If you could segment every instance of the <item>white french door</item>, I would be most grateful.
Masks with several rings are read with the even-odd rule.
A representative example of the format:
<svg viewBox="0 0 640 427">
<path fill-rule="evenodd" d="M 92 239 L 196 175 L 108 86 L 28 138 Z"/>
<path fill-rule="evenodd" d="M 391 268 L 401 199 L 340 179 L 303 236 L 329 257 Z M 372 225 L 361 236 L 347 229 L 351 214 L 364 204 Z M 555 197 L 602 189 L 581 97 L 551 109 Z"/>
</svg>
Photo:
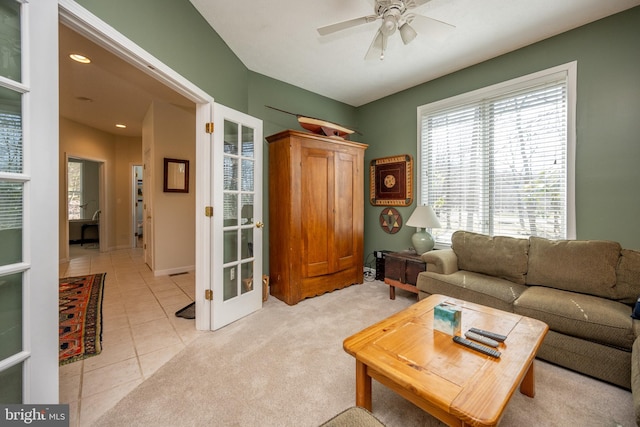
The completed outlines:
<svg viewBox="0 0 640 427">
<path fill-rule="evenodd" d="M 212 315 L 212 329 L 218 329 L 261 308 L 262 302 L 262 166 L 263 149 L 262 121 L 253 117 L 218 104 L 214 104 L 214 126 L 211 188 L 213 205 L 212 249 L 212 260 L 211 279 L 213 294 Z"/>
<path fill-rule="evenodd" d="M 58 159 L 57 36 L 58 4 L 49 0 L 0 0 L 0 130 L 0 338 L 0 403 L 58 403 L 58 397 L 58 233 L 58 162 L 51 159 Z"/>
</svg>

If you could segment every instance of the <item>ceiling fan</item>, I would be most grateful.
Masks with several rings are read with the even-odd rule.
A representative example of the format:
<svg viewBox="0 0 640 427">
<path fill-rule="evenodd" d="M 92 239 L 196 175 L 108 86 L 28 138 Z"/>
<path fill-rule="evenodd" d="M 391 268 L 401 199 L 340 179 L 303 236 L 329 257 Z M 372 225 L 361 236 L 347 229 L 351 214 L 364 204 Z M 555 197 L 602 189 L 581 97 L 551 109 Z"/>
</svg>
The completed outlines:
<svg viewBox="0 0 640 427">
<path fill-rule="evenodd" d="M 415 39 L 418 33 L 410 24 L 416 24 L 428 27 L 431 34 L 442 34 L 456 27 L 447 23 L 415 13 L 409 12 L 431 0 L 375 0 L 374 7 L 374 14 L 353 19 L 321 27 L 316 30 L 322 36 L 327 35 L 363 24 L 372 23 L 380 18 L 382 22 L 364 59 L 370 59 L 378 57 L 382 60 L 387 47 L 388 38 L 398 31 L 405 46 Z"/>
</svg>

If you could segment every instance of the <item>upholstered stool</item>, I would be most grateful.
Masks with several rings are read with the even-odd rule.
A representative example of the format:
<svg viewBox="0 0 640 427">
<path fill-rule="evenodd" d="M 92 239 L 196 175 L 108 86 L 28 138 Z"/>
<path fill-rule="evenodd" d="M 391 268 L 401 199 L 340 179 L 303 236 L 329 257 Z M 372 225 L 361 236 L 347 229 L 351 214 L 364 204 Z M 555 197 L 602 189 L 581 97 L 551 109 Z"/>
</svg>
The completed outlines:
<svg viewBox="0 0 640 427">
<path fill-rule="evenodd" d="M 354 406 L 354 407 L 349 408 L 322 424 L 320 427 L 384 427 L 384 424 L 379 421 L 371 412 L 361 407 Z"/>
</svg>

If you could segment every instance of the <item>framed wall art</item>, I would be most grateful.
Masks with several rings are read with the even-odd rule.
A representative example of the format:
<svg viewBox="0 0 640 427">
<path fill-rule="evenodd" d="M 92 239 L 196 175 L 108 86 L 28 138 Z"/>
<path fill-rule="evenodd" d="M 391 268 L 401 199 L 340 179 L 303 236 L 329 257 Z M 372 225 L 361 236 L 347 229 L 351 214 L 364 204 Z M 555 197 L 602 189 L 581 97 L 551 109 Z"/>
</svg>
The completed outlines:
<svg viewBox="0 0 640 427">
<path fill-rule="evenodd" d="M 380 226 L 386 233 L 390 234 L 394 234 L 398 232 L 401 228 L 403 223 L 401 214 L 396 209 L 391 207 L 388 207 L 383 209 L 379 217 Z"/>
<path fill-rule="evenodd" d="M 370 162 L 370 203 L 375 206 L 408 206 L 412 203 L 413 199 L 412 177 L 413 173 L 413 158 L 409 155 L 394 156 L 374 159 Z"/>
<path fill-rule="evenodd" d="M 169 158 L 164 158 L 164 181 L 163 192 L 170 192 L 189 193 L 189 161 Z"/>
</svg>

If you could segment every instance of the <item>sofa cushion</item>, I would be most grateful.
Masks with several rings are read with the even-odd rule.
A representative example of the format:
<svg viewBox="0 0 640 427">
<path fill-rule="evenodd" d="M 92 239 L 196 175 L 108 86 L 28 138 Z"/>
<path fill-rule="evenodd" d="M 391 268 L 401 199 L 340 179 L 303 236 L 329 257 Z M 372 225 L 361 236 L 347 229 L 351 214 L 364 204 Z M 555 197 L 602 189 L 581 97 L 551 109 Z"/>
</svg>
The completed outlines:
<svg viewBox="0 0 640 427">
<path fill-rule="evenodd" d="M 582 294 L 538 286 L 531 286 L 514 303 L 514 312 L 521 315 L 534 318 L 547 323 L 550 329 L 567 335 L 625 349 L 630 351 L 635 338 L 630 307 L 619 302 Z"/>
<path fill-rule="evenodd" d="M 521 285 L 502 279 L 478 273 L 466 271 L 459 271 L 447 275 L 430 272 L 423 272 L 419 274 L 417 284 L 418 289 L 429 294 L 441 294 L 487 306 L 509 312 L 513 312 L 512 303 L 527 289 L 527 285 Z"/>
<path fill-rule="evenodd" d="M 525 277 L 527 273 L 529 244 L 529 240 L 500 236 L 492 236 L 463 231 L 456 231 L 452 236 L 452 247 L 458 259 L 458 269 L 485 274 L 505 279 L 518 284 L 525 284 Z"/>
<path fill-rule="evenodd" d="M 614 294 L 613 298 L 627 304 L 634 304 L 640 296 L 640 252 L 634 250 L 622 249 L 616 272 L 617 281 L 614 290 Z"/>
<path fill-rule="evenodd" d="M 612 298 L 614 293 L 613 288 L 616 283 L 616 268 L 621 249 L 620 244 L 616 242 L 589 240 L 578 241 L 568 240 L 552 240 L 536 237 L 530 237 L 528 274 L 527 272 L 526 283 L 530 285 L 538 285 L 609 298 Z"/>
</svg>

